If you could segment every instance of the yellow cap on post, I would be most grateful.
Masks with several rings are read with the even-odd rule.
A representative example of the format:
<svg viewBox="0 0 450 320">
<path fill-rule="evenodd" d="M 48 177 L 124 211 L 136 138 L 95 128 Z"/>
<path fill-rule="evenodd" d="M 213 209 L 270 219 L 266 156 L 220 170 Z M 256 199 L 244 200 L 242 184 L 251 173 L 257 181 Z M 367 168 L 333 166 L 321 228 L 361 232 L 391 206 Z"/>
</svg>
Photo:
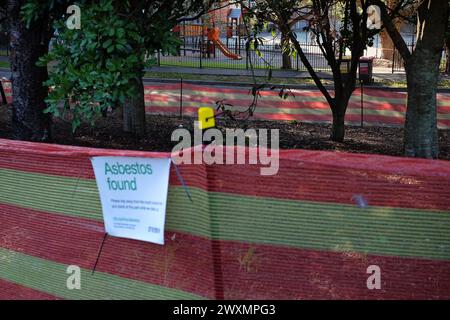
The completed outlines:
<svg viewBox="0 0 450 320">
<path fill-rule="evenodd" d="M 214 109 L 209 107 L 202 107 L 198 109 L 198 114 L 199 128 L 203 130 L 204 129 L 215 127 L 215 120 Z"/>
</svg>

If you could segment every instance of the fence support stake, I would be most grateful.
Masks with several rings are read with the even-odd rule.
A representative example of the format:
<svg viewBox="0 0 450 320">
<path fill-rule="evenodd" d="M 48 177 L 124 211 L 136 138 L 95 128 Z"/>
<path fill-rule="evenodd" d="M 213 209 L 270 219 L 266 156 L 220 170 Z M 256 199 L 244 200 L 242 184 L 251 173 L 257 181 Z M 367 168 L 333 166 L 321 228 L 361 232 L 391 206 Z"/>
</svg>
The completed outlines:
<svg viewBox="0 0 450 320">
<path fill-rule="evenodd" d="M 181 76 L 180 81 L 180 119 L 183 119 L 183 79 Z"/>
<path fill-rule="evenodd" d="M 360 80 L 361 94 L 361 128 L 365 127 L 364 126 L 364 114 L 363 109 L 364 111 L 364 89 L 363 82 L 364 81 Z"/>
</svg>

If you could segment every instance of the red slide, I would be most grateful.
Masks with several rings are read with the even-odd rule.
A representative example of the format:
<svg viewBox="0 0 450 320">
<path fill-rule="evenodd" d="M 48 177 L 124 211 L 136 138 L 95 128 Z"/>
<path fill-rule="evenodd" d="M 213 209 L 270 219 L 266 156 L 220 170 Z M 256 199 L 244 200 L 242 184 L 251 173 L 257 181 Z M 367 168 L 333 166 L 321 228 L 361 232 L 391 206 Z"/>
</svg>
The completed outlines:
<svg viewBox="0 0 450 320">
<path fill-rule="evenodd" d="M 222 42 L 219 38 L 220 33 L 218 28 L 214 28 L 208 31 L 208 39 L 213 42 L 226 57 L 236 60 L 242 60 L 242 57 L 238 55 L 231 52 Z"/>
<path fill-rule="evenodd" d="M 212 40 L 219 49 L 225 56 L 235 60 L 242 60 L 242 57 L 238 55 L 233 53 L 219 40 Z"/>
</svg>

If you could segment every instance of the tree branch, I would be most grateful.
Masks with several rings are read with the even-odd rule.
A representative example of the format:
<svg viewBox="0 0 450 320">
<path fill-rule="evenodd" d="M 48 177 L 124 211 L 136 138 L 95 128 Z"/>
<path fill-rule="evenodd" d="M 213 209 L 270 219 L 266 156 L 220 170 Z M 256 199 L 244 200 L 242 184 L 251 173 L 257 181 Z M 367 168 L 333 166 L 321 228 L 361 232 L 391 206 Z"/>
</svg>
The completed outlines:
<svg viewBox="0 0 450 320">
<path fill-rule="evenodd" d="M 402 57 L 406 61 L 411 57 L 411 53 L 405 41 L 395 26 L 393 22 L 392 18 L 388 13 L 386 5 L 380 0 L 371 0 L 371 4 L 376 5 L 380 8 L 381 17 L 381 21 L 383 22 L 385 28 Z"/>
<path fill-rule="evenodd" d="M 321 80 L 312 66 L 309 61 L 299 43 L 296 37 L 292 32 L 290 29 L 288 33 L 290 39 L 294 46 L 304 66 L 305 66 L 316 85 L 321 92 L 325 97 L 327 101 L 330 104 L 331 108 L 334 104 L 334 100 L 333 98 L 325 87 L 321 81 Z"/>
</svg>

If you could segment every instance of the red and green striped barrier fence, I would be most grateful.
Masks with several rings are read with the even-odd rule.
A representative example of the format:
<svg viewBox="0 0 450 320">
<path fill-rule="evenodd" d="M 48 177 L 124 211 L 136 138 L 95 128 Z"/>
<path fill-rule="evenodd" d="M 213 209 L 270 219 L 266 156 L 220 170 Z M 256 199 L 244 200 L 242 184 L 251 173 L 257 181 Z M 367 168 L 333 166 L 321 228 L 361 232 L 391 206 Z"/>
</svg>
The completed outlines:
<svg viewBox="0 0 450 320">
<path fill-rule="evenodd" d="M 245 110 L 252 102 L 252 97 L 249 89 L 236 87 L 223 87 L 190 84 L 184 83 L 181 91 L 181 85 L 176 83 L 154 83 L 145 86 L 147 113 L 179 114 L 181 105 L 184 114 L 196 116 L 198 108 L 204 106 L 214 107 L 216 101 L 224 99 L 228 103 L 233 105 L 232 110 Z M 302 89 L 291 89 L 293 95 L 284 100 L 279 97 L 277 91 L 262 91 L 253 119 L 280 120 L 292 120 L 312 122 L 332 122 L 332 115 L 328 103 L 320 91 L 313 89 L 308 90 Z M 355 90 L 349 104 L 346 116 L 346 124 L 361 124 L 361 99 L 363 102 L 363 120 L 366 125 L 378 125 L 403 126 L 405 117 L 407 97 L 407 93 L 403 91 L 377 88 L 363 88 L 363 94 L 362 99 L 360 89 Z M 450 93 L 440 92 L 438 96 L 438 111 L 437 118 L 439 128 L 445 129 L 450 128 Z"/>
<path fill-rule="evenodd" d="M 166 245 L 161 246 L 139 241 L 108 237 L 94 275 L 92 271 L 104 233 L 100 202 L 89 157 L 102 155 L 152 157 L 169 157 L 171 154 L 116 150 L 107 150 L 0 140 L 0 299 L 315 299 L 450 299 L 450 162 L 368 155 L 307 151 L 280 151 L 280 169 L 276 176 L 261 176 L 259 165 L 179 165 L 180 170 L 192 198 L 190 202 L 173 168 L 171 172 L 166 224 Z M 69 290 L 66 285 L 68 265 L 78 265 L 81 269 L 81 290 Z M 381 269 L 381 289 L 369 290 L 367 286 L 367 268 L 373 264 Z M 363 206 L 358 199 L 364 199 Z"/>
</svg>

